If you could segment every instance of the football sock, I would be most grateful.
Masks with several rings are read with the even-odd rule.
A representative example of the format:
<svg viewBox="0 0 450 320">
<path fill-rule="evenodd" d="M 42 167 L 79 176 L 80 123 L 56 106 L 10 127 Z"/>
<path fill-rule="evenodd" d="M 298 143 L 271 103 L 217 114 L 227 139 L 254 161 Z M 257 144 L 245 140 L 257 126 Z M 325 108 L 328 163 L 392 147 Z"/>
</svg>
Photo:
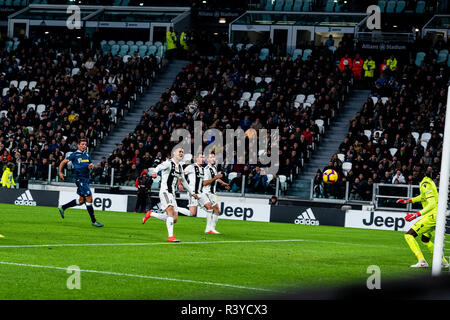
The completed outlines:
<svg viewBox="0 0 450 320">
<path fill-rule="evenodd" d="M 212 230 L 211 229 L 211 224 L 212 220 L 213 210 L 207 210 L 206 219 L 206 231 Z"/>
<path fill-rule="evenodd" d="M 428 242 L 424 242 L 425 246 L 427 246 L 428 249 L 432 254 L 434 250 L 434 246 L 433 242 L 429 241 Z M 442 259 L 443 262 L 447 262 L 447 259 L 446 261 L 445 256 L 443 256 Z"/>
<path fill-rule="evenodd" d="M 151 216 L 161 220 L 164 221 L 166 221 L 168 217 L 169 216 L 165 213 L 158 212 L 152 211 Z"/>
<path fill-rule="evenodd" d="M 67 203 L 62 206 L 62 209 L 65 210 L 68 208 L 73 207 L 79 205 L 78 200 L 79 199 L 75 200 L 75 199 Z"/>
<path fill-rule="evenodd" d="M 86 203 L 86 208 L 90 216 L 92 223 L 95 223 L 96 221 L 95 215 L 94 214 L 94 210 L 92 206 L 92 203 Z"/>
<path fill-rule="evenodd" d="M 215 230 L 216 225 L 219 217 L 219 215 L 215 213 L 212 214 L 211 225 L 211 229 L 214 230 Z"/>
<path fill-rule="evenodd" d="M 167 228 L 168 232 L 168 236 L 171 237 L 173 236 L 173 227 L 174 221 L 173 223 L 174 219 L 173 216 L 167 216 L 166 223 Z"/>
<path fill-rule="evenodd" d="M 191 211 L 185 208 L 178 208 L 178 212 L 186 216 L 192 216 L 191 212 L 189 212 Z"/>
<path fill-rule="evenodd" d="M 424 257 L 417 242 L 413 236 L 409 234 L 405 234 L 404 236 L 406 241 L 410 248 L 416 256 L 418 260 L 423 260 L 424 258 Z"/>
</svg>

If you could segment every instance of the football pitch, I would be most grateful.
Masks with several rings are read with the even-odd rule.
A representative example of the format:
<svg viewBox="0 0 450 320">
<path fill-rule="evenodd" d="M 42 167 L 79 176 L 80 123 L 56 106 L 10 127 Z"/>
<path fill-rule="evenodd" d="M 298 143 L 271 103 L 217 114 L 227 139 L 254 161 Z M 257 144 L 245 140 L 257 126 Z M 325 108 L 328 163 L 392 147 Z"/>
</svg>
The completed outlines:
<svg viewBox="0 0 450 320">
<path fill-rule="evenodd" d="M 181 243 L 167 243 L 167 230 L 164 222 L 151 217 L 144 226 L 141 221 L 144 214 L 96 211 L 97 220 L 106 225 L 102 228 L 92 227 L 86 210 L 67 209 L 64 221 L 59 214 L 57 208 L 20 206 L 0 204 L 0 233 L 6 237 L 0 240 L 0 300 L 21 299 L 247 299 L 272 297 L 291 290 L 324 288 L 352 284 L 365 285 L 369 275 L 368 266 L 377 265 L 381 272 L 381 282 L 402 277 L 413 277 L 431 273 L 431 269 L 419 270 L 408 267 L 417 261 L 403 239 L 403 232 L 354 229 L 350 228 L 226 220 L 219 219 L 217 230 L 223 234 L 215 235 L 204 234 L 205 219 L 180 216 L 174 232 Z M 432 257 L 425 247 L 421 246 L 426 259 L 431 263 Z M 71 266 L 79 268 L 80 272 L 67 270 Z"/>
</svg>

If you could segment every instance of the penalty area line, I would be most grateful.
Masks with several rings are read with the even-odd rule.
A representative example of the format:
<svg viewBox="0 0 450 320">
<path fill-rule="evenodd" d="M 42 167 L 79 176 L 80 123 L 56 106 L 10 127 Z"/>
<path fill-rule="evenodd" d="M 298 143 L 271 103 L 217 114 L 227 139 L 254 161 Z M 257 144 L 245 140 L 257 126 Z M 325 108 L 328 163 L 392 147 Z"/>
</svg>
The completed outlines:
<svg viewBox="0 0 450 320">
<path fill-rule="evenodd" d="M 148 279 L 156 280 L 169 281 L 190 283 L 204 285 L 210 285 L 214 286 L 227 287 L 239 289 L 243 289 L 256 291 L 277 292 L 283 292 L 279 291 L 270 289 L 251 287 L 222 283 L 218 283 L 206 281 L 200 281 L 194 280 L 163 277 L 145 275 L 122 273 L 105 271 L 80 269 L 80 272 L 101 274 L 108 275 Z M 22 267 L 39 268 L 47 269 L 62 270 L 66 271 L 69 269 L 62 267 L 41 265 L 27 264 L 11 262 L 0 261 L 0 265 L 9 265 Z"/>
</svg>

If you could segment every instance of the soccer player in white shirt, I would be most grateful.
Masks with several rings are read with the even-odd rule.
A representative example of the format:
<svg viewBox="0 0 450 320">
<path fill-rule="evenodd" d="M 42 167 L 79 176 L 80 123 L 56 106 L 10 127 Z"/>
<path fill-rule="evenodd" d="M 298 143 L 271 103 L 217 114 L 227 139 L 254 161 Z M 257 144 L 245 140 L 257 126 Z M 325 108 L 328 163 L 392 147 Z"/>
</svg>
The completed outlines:
<svg viewBox="0 0 450 320">
<path fill-rule="evenodd" d="M 229 185 L 219 178 L 222 178 L 222 174 L 217 172 L 215 153 L 210 153 L 207 159 L 207 165 L 204 170 L 203 192 L 213 208 L 213 212 L 207 212 L 207 225 L 204 233 L 215 234 L 221 234 L 215 228 L 220 214 L 220 210 L 218 205 L 218 201 L 216 193 L 216 187 L 218 182 L 222 185 L 228 190 L 231 189 Z"/>
<path fill-rule="evenodd" d="M 151 216 L 157 218 L 166 222 L 168 233 L 168 242 L 179 242 L 173 233 L 173 224 L 177 222 L 178 216 L 178 209 L 175 197 L 176 185 L 177 187 L 178 179 L 190 195 L 197 199 L 198 197 L 190 188 L 184 176 L 183 169 L 180 162 L 183 158 L 184 152 L 182 148 L 178 148 L 174 150 L 172 158 L 158 165 L 152 173 L 152 177 L 156 179 L 158 171 L 162 171 L 161 184 L 159 195 L 160 199 L 161 209 L 163 213 L 148 211 L 143 219 L 142 223 L 145 223 Z"/>
</svg>

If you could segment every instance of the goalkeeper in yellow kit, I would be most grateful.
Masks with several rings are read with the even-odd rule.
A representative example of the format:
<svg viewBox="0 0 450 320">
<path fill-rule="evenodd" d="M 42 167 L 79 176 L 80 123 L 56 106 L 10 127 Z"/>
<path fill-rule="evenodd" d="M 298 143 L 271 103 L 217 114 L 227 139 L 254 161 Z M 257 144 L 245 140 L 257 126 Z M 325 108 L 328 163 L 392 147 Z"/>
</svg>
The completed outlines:
<svg viewBox="0 0 450 320">
<path fill-rule="evenodd" d="M 412 199 L 400 199 L 396 202 L 403 204 L 421 202 L 423 209 L 415 213 L 408 213 L 405 218 L 407 221 L 411 221 L 421 216 L 420 220 L 418 220 L 404 236 L 407 243 L 418 259 L 418 263 L 410 266 L 416 268 L 426 268 L 428 265 L 415 238 L 419 235 L 421 235 L 421 240 L 428 248 L 431 253 L 433 253 L 434 245 L 431 241 L 431 238 L 435 231 L 438 199 L 438 192 L 434 181 L 430 178 L 424 175 L 421 167 L 415 167 L 413 172 L 414 178 L 422 179 L 419 185 L 420 189 L 420 194 Z M 447 268 L 450 266 L 443 255 L 442 266 L 443 268 Z"/>
</svg>

